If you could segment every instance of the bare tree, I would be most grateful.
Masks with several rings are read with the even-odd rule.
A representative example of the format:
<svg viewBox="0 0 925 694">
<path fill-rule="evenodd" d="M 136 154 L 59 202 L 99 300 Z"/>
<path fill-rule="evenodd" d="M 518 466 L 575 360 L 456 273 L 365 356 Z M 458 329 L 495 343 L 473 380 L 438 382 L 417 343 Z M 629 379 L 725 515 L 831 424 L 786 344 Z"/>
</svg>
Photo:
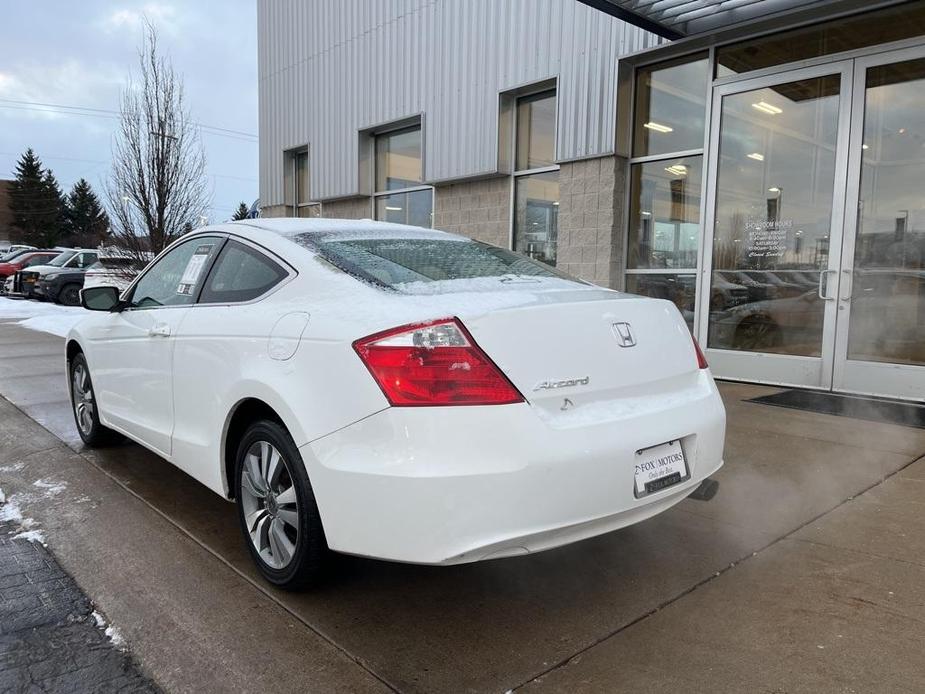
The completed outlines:
<svg viewBox="0 0 925 694">
<path fill-rule="evenodd" d="M 107 185 L 107 195 L 111 211 L 113 242 L 139 259 L 158 253 L 188 230 L 200 224 L 210 198 L 205 175 L 205 156 L 197 127 L 186 105 L 181 77 L 175 72 L 169 59 L 159 53 L 156 28 L 146 18 L 143 43 L 139 51 L 139 73 L 129 76 L 128 83 L 122 94 L 120 126 L 113 145 L 113 169 Z"/>
</svg>

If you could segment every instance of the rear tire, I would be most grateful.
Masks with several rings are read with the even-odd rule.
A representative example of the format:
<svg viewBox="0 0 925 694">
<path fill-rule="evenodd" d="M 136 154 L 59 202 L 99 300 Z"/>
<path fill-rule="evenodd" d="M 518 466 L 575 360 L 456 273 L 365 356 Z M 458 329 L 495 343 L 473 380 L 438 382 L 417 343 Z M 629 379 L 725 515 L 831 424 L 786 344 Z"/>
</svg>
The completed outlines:
<svg viewBox="0 0 925 694">
<path fill-rule="evenodd" d="M 238 447 L 235 470 L 235 493 L 240 523 L 245 542 L 259 570 L 267 581 L 286 590 L 297 590 L 318 583 L 326 574 L 331 558 L 314 495 L 302 458 L 289 433 L 277 422 L 262 419 L 249 427 Z"/>
<path fill-rule="evenodd" d="M 57 303 L 67 306 L 76 306 L 80 304 L 80 292 L 81 286 L 75 283 L 71 283 L 62 287 L 57 297 Z"/>
<path fill-rule="evenodd" d="M 120 434 L 102 425 L 99 419 L 97 403 L 89 370 L 85 357 L 82 353 L 76 353 L 68 363 L 69 388 L 73 414 L 78 432 L 82 440 L 88 447 L 95 448 L 103 447 L 119 443 L 123 438 Z"/>
</svg>

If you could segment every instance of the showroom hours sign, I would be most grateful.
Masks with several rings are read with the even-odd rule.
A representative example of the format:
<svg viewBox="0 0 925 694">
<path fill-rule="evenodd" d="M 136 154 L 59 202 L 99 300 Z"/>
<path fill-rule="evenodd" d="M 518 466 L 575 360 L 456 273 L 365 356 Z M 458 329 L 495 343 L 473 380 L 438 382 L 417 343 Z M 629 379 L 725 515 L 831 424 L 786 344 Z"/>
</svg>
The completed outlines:
<svg viewBox="0 0 925 694">
<path fill-rule="evenodd" d="M 790 233 L 793 227 L 793 219 L 772 219 L 766 220 L 749 218 L 745 223 L 745 252 L 747 258 L 782 258 L 788 249 Z"/>
</svg>

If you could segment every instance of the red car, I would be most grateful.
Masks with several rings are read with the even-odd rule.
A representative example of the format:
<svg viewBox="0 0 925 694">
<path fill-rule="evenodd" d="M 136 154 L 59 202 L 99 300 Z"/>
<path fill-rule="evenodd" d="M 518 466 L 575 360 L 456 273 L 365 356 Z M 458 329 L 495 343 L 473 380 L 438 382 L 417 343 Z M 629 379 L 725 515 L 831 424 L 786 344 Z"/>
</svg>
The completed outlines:
<svg viewBox="0 0 925 694">
<path fill-rule="evenodd" d="M 0 263 L 0 281 L 25 268 L 45 263 L 56 256 L 62 251 L 54 250 L 40 250 L 26 253 L 17 256 L 8 262 Z"/>
</svg>

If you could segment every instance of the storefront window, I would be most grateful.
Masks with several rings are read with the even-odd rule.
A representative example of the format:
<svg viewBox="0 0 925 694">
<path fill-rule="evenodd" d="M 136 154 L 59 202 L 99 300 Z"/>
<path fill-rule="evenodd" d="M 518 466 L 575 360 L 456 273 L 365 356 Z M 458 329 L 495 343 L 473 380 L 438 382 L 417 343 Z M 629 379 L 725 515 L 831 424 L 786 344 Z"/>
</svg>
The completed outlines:
<svg viewBox="0 0 925 694">
<path fill-rule="evenodd" d="M 549 90 L 518 98 L 516 103 L 514 192 L 513 243 L 514 250 L 551 265 L 556 265 L 557 253 L 559 192 L 559 167 L 555 164 L 556 104 L 555 92 Z"/>
<path fill-rule="evenodd" d="M 378 220 L 424 227 L 432 227 L 433 192 L 430 188 L 410 192 L 376 196 L 376 216 Z"/>
<path fill-rule="evenodd" d="M 558 170 L 515 177 L 515 251 L 555 266 L 558 229 L 559 190 Z"/>
<path fill-rule="evenodd" d="M 421 145 L 421 127 L 415 127 L 377 135 L 375 156 L 376 166 L 376 191 L 385 191 L 406 188 L 422 184 Z"/>
<path fill-rule="evenodd" d="M 653 66 L 640 68 L 637 73 L 633 156 L 638 157 L 685 151 L 702 148 L 704 137 L 707 83 L 709 72 L 709 63 L 705 54 Z"/>
<path fill-rule="evenodd" d="M 308 149 L 301 149 L 284 152 L 284 202 L 288 216 L 295 217 L 321 217 L 321 203 L 311 200 L 310 196 L 309 175 L 309 162 Z"/>
<path fill-rule="evenodd" d="M 677 306 L 689 328 L 693 332 L 694 313 L 695 307 L 696 274 L 663 274 L 641 273 L 627 275 L 626 284 L 626 292 L 672 301 Z"/>
<path fill-rule="evenodd" d="M 627 269 L 696 269 L 700 232 L 699 234 L 702 156 L 696 156 L 635 164 L 631 168 L 630 219 L 628 236 Z"/>
<path fill-rule="evenodd" d="M 722 101 L 710 299 L 709 347 L 715 348 L 805 356 L 821 355 L 824 301 L 818 296 L 823 272 L 828 265 L 834 187 L 840 80 L 837 75 L 788 83 L 727 96 Z"/>
<path fill-rule="evenodd" d="M 375 185 L 374 201 L 376 219 L 380 220 L 426 227 L 432 227 L 433 207 L 433 188 L 423 185 L 422 152 L 422 137 L 420 125 L 382 133 L 375 136 L 375 159 L 374 163 Z"/>
<path fill-rule="evenodd" d="M 905 3 L 892 7 L 754 39 L 737 44 L 719 47 L 716 51 L 716 77 L 720 78 L 769 67 L 882 44 L 909 38 L 925 35 L 925 2 L 921 1 Z"/>
<path fill-rule="evenodd" d="M 848 359 L 925 366 L 925 201 L 922 194 L 922 174 L 925 169 L 925 60 L 919 59 L 868 69 L 866 77 L 863 147 L 861 170 L 861 189 L 851 288 L 852 307 L 849 325 Z"/>
<path fill-rule="evenodd" d="M 516 132 L 517 136 L 516 155 L 516 170 L 521 171 L 551 166 L 555 164 L 555 136 L 556 98 L 554 90 L 523 97 L 518 100 Z"/>
</svg>

